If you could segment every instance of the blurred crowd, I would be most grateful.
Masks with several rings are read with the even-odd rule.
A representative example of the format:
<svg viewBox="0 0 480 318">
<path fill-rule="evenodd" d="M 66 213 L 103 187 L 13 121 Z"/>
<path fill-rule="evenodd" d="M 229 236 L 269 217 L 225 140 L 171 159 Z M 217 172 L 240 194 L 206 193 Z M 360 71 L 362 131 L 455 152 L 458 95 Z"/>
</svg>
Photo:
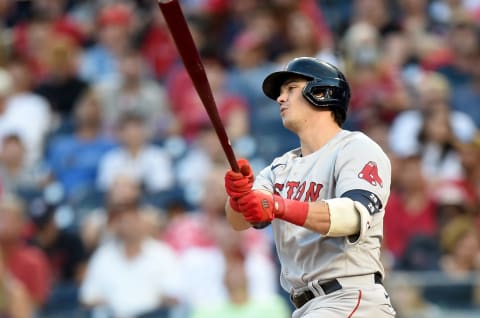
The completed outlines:
<svg viewBox="0 0 480 318">
<path fill-rule="evenodd" d="M 225 193 L 222 180 L 228 165 L 217 138 L 180 58 L 155 0 L 50 0 L 0 1 L 0 318 L 35 317 L 289 317 L 292 308 L 278 284 L 278 269 L 270 230 L 232 232 L 224 218 Z M 256 170 L 299 143 L 281 124 L 277 105 L 262 94 L 261 84 L 265 76 L 296 56 L 315 56 L 335 64 L 345 72 L 353 92 L 345 129 L 363 131 L 378 142 L 392 160 L 392 190 L 386 210 L 383 257 L 387 274 L 402 271 L 438 271 L 445 282 L 434 288 L 416 290 L 396 301 L 399 317 L 408 317 L 413 311 L 435 307 L 479 308 L 480 284 L 472 283 L 471 275 L 480 271 L 480 0 L 264 0 L 179 0 L 204 64 L 219 113 L 238 157 L 248 158 Z"/>
</svg>

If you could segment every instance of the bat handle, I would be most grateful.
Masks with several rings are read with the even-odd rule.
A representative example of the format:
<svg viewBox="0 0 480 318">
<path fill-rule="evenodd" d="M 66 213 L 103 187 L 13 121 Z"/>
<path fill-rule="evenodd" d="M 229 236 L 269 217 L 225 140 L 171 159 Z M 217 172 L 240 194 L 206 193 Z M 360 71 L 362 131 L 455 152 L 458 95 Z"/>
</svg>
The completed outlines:
<svg viewBox="0 0 480 318">
<path fill-rule="evenodd" d="M 231 147 L 224 149 L 226 153 L 227 159 L 231 168 L 234 172 L 239 172 L 240 170 L 235 156 Z"/>
</svg>

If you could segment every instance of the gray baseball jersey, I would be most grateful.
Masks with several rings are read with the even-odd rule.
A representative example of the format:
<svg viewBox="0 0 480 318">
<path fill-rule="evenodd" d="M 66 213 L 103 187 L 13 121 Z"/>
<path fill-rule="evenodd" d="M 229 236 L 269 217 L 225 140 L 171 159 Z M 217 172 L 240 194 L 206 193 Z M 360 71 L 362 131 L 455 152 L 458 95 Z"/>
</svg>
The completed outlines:
<svg viewBox="0 0 480 318">
<path fill-rule="evenodd" d="M 356 237 L 328 237 L 282 220 L 273 220 L 272 225 L 277 250 L 281 266 L 281 286 L 288 291 L 300 288 L 315 280 L 328 280 L 341 277 L 354 276 L 379 272 L 385 274 L 380 259 L 380 248 L 383 235 L 383 226 L 384 208 L 389 196 L 391 168 L 389 159 L 379 146 L 363 133 L 342 130 L 324 146 L 315 152 L 302 157 L 300 149 L 293 150 L 276 159 L 267 167 L 260 172 L 255 181 L 254 188 L 268 191 L 289 199 L 311 202 L 340 197 L 347 192 L 354 190 L 364 190 L 374 194 L 379 201 L 377 209 L 367 206 L 371 217 L 367 220 L 362 219 L 368 229 Z"/>
</svg>

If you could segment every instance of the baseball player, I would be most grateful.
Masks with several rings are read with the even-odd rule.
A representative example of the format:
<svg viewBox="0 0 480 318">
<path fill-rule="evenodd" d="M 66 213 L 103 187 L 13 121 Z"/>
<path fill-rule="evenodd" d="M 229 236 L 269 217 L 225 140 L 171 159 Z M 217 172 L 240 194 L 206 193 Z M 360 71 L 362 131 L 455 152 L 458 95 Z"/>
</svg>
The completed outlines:
<svg viewBox="0 0 480 318">
<path fill-rule="evenodd" d="M 298 135 L 301 146 L 275 159 L 254 178 L 251 168 L 247 160 L 239 159 L 240 172 L 227 171 L 225 175 L 225 185 L 229 198 L 226 207 L 227 219 L 235 230 L 245 230 L 253 225 L 258 228 L 271 223 L 281 267 L 281 285 L 290 295 L 291 300 L 296 308 L 292 317 L 327 317 L 331 318 L 360 317 L 395 317 L 395 312 L 391 305 L 389 297 L 382 284 L 384 270 L 380 261 L 380 248 L 383 235 L 383 224 L 384 210 L 389 194 L 391 171 L 389 159 L 378 145 L 361 132 L 351 132 L 341 128 L 346 116 L 350 95 L 349 85 L 343 74 L 333 65 L 314 58 L 301 57 L 291 60 L 282 71 L 275 72 L 266 77 L 263 83 L 263 92 L 269 97 L 277 101 L 284 127 Z"/>
</svg>

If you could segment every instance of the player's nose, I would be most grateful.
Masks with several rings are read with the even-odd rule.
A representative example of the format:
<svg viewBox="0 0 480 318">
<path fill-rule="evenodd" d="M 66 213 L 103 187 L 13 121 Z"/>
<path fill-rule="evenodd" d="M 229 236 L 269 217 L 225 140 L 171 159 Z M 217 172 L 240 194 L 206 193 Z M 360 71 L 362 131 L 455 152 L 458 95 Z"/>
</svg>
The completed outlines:
<svg viewBox="0 0 480 318">
<path fill-rule="evenodd" d="M 287 95 L 283 90 L 277 98 L 276 101 L 281 105 L 286 102 L 287 96 Z"/>
</svg>

